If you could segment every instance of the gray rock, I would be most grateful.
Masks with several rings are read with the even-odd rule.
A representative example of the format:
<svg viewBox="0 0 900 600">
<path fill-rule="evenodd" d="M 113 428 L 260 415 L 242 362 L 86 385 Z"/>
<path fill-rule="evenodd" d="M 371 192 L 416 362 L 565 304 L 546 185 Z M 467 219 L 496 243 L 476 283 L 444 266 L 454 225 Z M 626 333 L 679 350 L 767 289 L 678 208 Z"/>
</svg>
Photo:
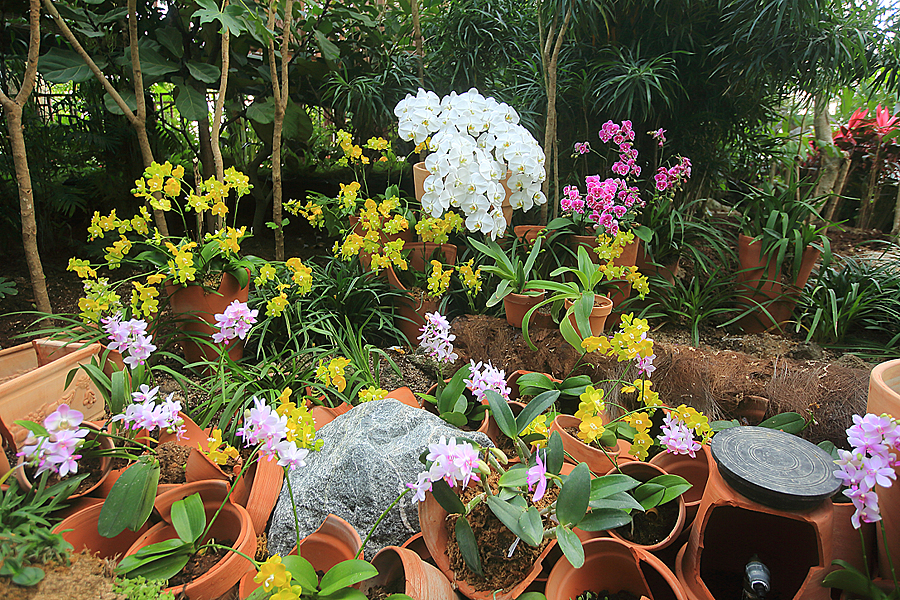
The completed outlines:
<svg viewBox="0 0 900 600">
<path fill-rule="evenodd" d="M 301 539 L 313 532 L 329 514 L 335 514 L 354 526 L 363 540 L 382 513 L 405 488 L 405 483 L 414 482 L 425 466 L 418 459 L 429 443 L 437 442 L 442 437 L 465 437 L 485 446 L 492 445 L 484 433 L 463 432 L 426 411 L 413 408 L 392 399 L 363 403 L 324 426 L 317 434 L 325 442 L 322 451 L 309 454 L 306 468 L 294 470 L 290 476 L 290 483 L 297 506 Z M 380 549 L 389 545 L 400 545 L 419 530 L 418 507 L 411 504 L 411 492 L 385 516 L 365 548 L 365 556 L 371 558 Z M 296 543 L 294 518 L 286 481 L 272 516 L 268 534 L 268 551 L 286 555 Z"/>
</svg>

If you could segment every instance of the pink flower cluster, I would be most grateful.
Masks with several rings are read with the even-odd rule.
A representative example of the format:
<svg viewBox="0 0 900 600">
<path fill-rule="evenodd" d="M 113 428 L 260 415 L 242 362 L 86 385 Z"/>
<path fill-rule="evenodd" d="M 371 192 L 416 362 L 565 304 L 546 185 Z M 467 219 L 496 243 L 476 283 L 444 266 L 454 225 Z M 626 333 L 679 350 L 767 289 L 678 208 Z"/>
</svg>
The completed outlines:
<svg viewBox="0 0 900 600">
<path fill-rule="evenodd" d="M 505 370 L 500 370 L 495 368 L 490 361 L 486 364 L 472 360 L 470 363 L 471 370 L 470 379 L 465 380 L 466 385 L 478 402 L 485 402 L 485 391 L 492 390 L 500 394 L 508 400 L 511 389 L 506 383 L 505 378 Z"/>
<path fill-rule="evenodd" d="M 681 157 L 680 162 L 671 168 L 659 167 L 657 174 L 654 177 L 656 189 L 661 192 L 673 187 L 677 186 L 684 180 L 690 178 L 691 174 L 691 162 L 689 158 Z"/>
<path fill-rule="evenodd" d="M 142 319 L 133 319 L 126 321 L 121 321 L 121 314 L 117 313 L 115 316 L 102 319 L 104 331 L 108 334 L 110 342 L 108 349 L 119 352 L 124 356 L 123 362 L 133 369 L 138 364 L 143 365 L 150 355 L 157 348 L 152 342 L 152 336 L 146 335 L 147 323 Z"/>
<path fill-rule="evenodd" d="M 301 448 L 292 441 L 287 441 L 287 417 L 280 415 L 263 401 L 253 397 L 253 407 L 244 412 L 244 425 L 237 430 L 237 435 L 243 438 L 245 446 L 261 445 L 260 454 L 270 460 L 274 458 L 278 458 L 278 465 L 292 469 L 306 466 L 305 459 L 309 452 L 307 448 Z"/>
<path fill-rule="evenodd" d="M 590 152 L 590 146 L 588 142 L 583 142 L 579 143 L 575 143 L 575 152 L 581 155 L 586 154 Z"/>
<path fill-rule="evenodd" d="M 648 132 L 652 138 L 657 140 L 660 147 L 664 146 L 666 140 L 665 133 L 667 131 L 661 128 L 654 131 Z"/>
<path fill-rule="evenodd" d="M 225 309 L 224 313 L 215 315 L 216 325 L 219 330 L 213 334 L 213 341 L 216 343 L 228 342 L 237 338 L 245 339 L 250 329 L 257 321 L 258 310 L 250 310 L 246 303 L 235 300 Z"/>
<path fill-rule="evenodd" d="M 880 511 L 875 486 L 890 487 L 896 477 L 895 467 L 900 464 L 900 424 L 888 415 L 867 414 L 864 418 L 857 415 L 853 416 L 854 425 L 847 429 L 848 440 L 852 447 L 851 451 L 839 450 L 839 458 L 836 462 L 840 468 L 833 474 L 849 488 L 844 493 L 853 503 L 856 510 L 851 518 L 853 527 L 859 529 L 861 522 L 872 523 L 881 519 Z"/>
<path fill-rule="evenodd" d="M 411 503 L 424 501 L 426 492 L 431 491 L 433 482 L 444 479 L 450 487 L 455 487 L 458 482 L 463 487 L 467 487 L 470 481 L 480 481 L 477 472 L 479 465 L 479 453 L 473 446 L 465 442 L 457 443 L 454 438 L 448 442 L 443 435 L 438 443 L 429 444 L 426 460 L 432 463 L 430 469 L 419 474 L 417 482 L 406 484 L 409 489 L 416 490 Z"/>
<path fill-rule="evenodd" d="M 420 347 L 431 357 L 440 362 L 451 363 L 458 359 L 458 355 L 453 350 L 453 342 L 457 337 L 450 333 L 450 322 L 438 312 L 426 313 L 425 318 L 426 324 L 419 330 L 423 333 L 419 336 Z"/>
<path fill-rule="evenodd" d="M 666 446 L 668 452 L 674 454 L 686 454 L 694 458 L 696 457 L 696 451 L 700 450 L 701 446 L 693 437 L 693 432 L 686 424 L 669 414 L 666 414 L 662 427 L 662 435 L 659 436 L 660 443 Z"/>
<path fill-rule="evenodd" d="M 149 432 L 159 429 L 175 433 L 178 439 L 183 438 L 186 430 L 183 419 L 179 413 L 182 407 L 180 401 L 173 401 L 174 392 L 169 394 L 165 401 L 158 405 L 154 400 L 159 387 L 144 390 L 148 386 L 142 386 L 141 391 L 132 394 L 135 399 L 143 399 L 127 406 L 124 413 L 116 415 L 111 419 L 115 422 L 122 421 L 134 430 L 145 429 Z"/>
<path fill-rule="evenodd" d="M 625 119 L 620 126 L 609 120 L 604 124 L 599 133 L 600 140 L 607 143 L 611 140 L 619 146 L 619 160 L 611 166 L 613 172 L 623 177 L 632 174 L 638 178 L 642 170 L 636 163 L 638 152 L 633 146 L 635 136 L 631 121 Z"/>
<path fill-rule="evenodd" d="M 80 411 L 71 408 L 66 404 L 61 404 L 56 410 L 44 419 L 43 424 L 48 436 L 29 434 L 21 451 L 16 455 L 24 457 L 26 464 L 35 467 L 37 476 L 45 471 L 50 471 L 64 477 L 77 472 L 77 461 L 82 456 L 76 453 L 83 444 L 90 430 L 77 427 L 82 423 L 83 415 Z"/>
</svg>

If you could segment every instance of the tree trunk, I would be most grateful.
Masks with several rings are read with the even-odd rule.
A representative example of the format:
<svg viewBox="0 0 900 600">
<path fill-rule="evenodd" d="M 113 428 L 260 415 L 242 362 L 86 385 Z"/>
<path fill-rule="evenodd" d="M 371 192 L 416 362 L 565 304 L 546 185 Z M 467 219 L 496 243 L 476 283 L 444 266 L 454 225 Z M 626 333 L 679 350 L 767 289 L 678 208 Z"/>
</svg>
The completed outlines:
<svg viewBox="0 0 900 600">
<path fill-rule="evenodd" d="M 852 160 L 847 158 L 843 163 L 834 187 L 835 192 L 829 203 L 828 207 L 824 216 L 825 221 L 829 223 L 833 221 L 836 213 L 841 203 L 844 189 L 852 167 Z"/>
<path fill-rule="evenodd" d="M 33 190 L 27 158 L 22 117 L 22 107 L 27 101 L 36 81 L 38 56 L 40 47 L 40 0 L 30 0 L 29 13 L 29 44 L 27 61 L 22 83 L 14 99 L 7 97 L 4 90 L 0 89 L 0 103 L 6 115 L 11 147 L 19 194 L 23 244 L 37 310 L 46 313 L 53 313 L 48 293 L 37 242 L 37 228 L 34 205 Z"/>
<path fill-rule="evenodd" d="M 230 30 L 226 28 L 222 33 L 221 50 L 221 74 L 220 85 L 216 101 L 211 132 L 211 144 L 216 177 L 220 181 L 224 181 L 224 164 L 221 152 L 220 137 L 221 127 L 228 76 L 230 53 Z M 222 229 L 225 223 L 225 217 L 221 216 L 216 219 L 216 230 Z M 228 2 L 224 2 L 222 9 L 226 6 Z"/>
<path fill-rule="evenodd" d="M 123 112 L 126 118 L 136 131 L 142 156 L 144 167 L 149 167 L 154 160 L 146 131 L 145 116 L 146 111 L 139 56 L 136 19 L 136 0 L 129 0 L 128 8 L 129 14 L 129 33 L 132 61 L 133 77 L 135 84 L 135 94 L 138 105 L 138 115 L 134 114 L 121 96 L 90 56 L 84 49 L 60 15 L 52 0 L 43 0 L 45 8 L 52 17 L 63 36 L 69 43 L 75 52 L 79 54 L 97 79 Z M 156 226 L 162 235 L 169 236 L 164 211 L 153 209 L 154 219 Z"/>
<path fill-rule="evenodd" d="M 821 166 L 818 181 L 813 192 L 813 197 L 823 197 L 826 206 L 833 206 L 836 199 L 836 188 L 844 163 L 848 162 L 845 153 L 834 144 L 828 111 L 828 98 L 820 94 L 815 96 L 814 121 L 814 129 L 816 144 L 819 150 L 821 159 Z"/>
<path fill-rule="evenodd" d="M 895 243 L 897 242 L 900 237 L 900 184 L 898 184 L 895 205 L 893 220 L 893 224 L 891 234 L 894 239 Z"/>
<path fill-rule="evenodd" d="M 273 128 L 272 161 L 273 196 L 273 220 L 275 224 L 275 257 L 277 261 L 283 261 L 285 257 L 284 252 L 284 236 L 282 220 L 282 200 L 283 196 L 281 158 L 283 124 L 289 97 L 289 88 L 288 69 L 291 57 L 290 46 L 293 0 L 286 0 L 282 34 L 281 59 L 281 73 L 279 78 L 275 55 L 275 43 L 273 38 L 268 41 L 268 50 L 271 76 L 275 101 L 275 114 Z M 273 29 L 276 10 L 275 0 L 270 0 L 269 9 L 269 28 Z"/>
<path fill-rule="evenodd" d="M 542 59 L 544 67 L 547 98 L 546 124 L 544 146 L 547 175 L 543 187 L 544 193 L 548 200 L 542 209 L 542 219 L 546 222 L 551 201 L 559 196 L 559 182 L 557 169 L 558 163 L 556 154 L 558 150 L 557 139 L 557 116 L 556 107 L 558 64 L 558 58 L 566 32 L 572 17 L 573 8 L 570 3 L 558 32 L 554 37 L 555 23 L 548 31 L 546 40 L 542 49 Z M 550 195 L 551 171 L 553 184 L 553 196 Z M 553 200 L 554 210 L 557 203 Z"/>
<path fill-rule="evenodd" d="M 411 8 L 411 14 L 414 32 L 414 40 L 417 58 L 417 64 L 419 85 L 424 88 L 424 45 L 420 19 L 419 4 L 419 0 L 411 0 L 410 4 Z"/>
<path fill-rule="evenodd" d="M 879 137 L 874 159 L 872 163 L 870 175 L 865 195 L 861 200 L 857 223 L 857 227 L 861 229 L 869 229 L 871 226 L 872 211 L 879 195 L 881 187 L 878 181 L 880 177 L 880 165 L 882 153 L 882 147 L 880 138 Z"/>
</svg>

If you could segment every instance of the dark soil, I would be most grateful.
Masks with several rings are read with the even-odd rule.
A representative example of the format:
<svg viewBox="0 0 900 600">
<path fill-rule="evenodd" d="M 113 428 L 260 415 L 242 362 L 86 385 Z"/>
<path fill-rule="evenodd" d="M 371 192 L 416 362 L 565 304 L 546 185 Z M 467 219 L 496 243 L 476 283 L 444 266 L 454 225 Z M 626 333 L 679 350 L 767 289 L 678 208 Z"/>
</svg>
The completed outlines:
<svg viewBox="0 0 900 600">
<path fill-rule="evenodd" d="M 369 600 L 384 600 L 394 594 L 401 594 L 405 593 L 406 583 L 403 578 L 398 578 L 382 586 L 373 586 L 368 590 L 366 595 Z"/>
<path fill-rule="evenodd" d="M 113 571 L 114 565 L 97 557 L 93 557 L 86 551 L 80 554 L 71 554 L 71 565 L 44 565 L 45 577 L 37 586 L 25 587 L 12 584 L 9 577 L 0 577 L 0 598 L 7 600 L 58 600 L 64 598 L 68 600 L 127 600 L 125 596 L 113 592 L 114 575 Z"/>
<path fill-rule="evenodd" d="M 99 482 L 103 476 L 103 471 L 100 457 L 87 456 L 78 460 L 78 472 L 72 476 L 76 476 L 87 473 L 88 475 L 78 486 L 72 493 L 72 495 L 84 493 Z M 35 470 L 29 467 L 25 467 L 25 472 L 27 479 L 33 483 L 39 480 L 39 476 L 35 476 Z M 51 486 L 70 476 L 61 479 L 57 474 L 50 473 L 47 480 L 47 487 Z"/>
<path fill-rule="evenodd" d="M 182 446 L 180 446 L 174 442 L 166 442 L 158 446 L 157 450 L 157 454 L 160 464 L 160 484 L 177 484 L 186 482 L 186 470 L 187 460 L 192 449 Z"/>
<path fill-rule="evenodd" d="M 204 548 L 202 552 L 193 555 L 183 569 L 176 575 L 169 580 L 169 587 L 179 587 L 191 582 L 206 573 L 224 557 L 230 551 L 222 548 Z M 217 540 L 217 543 L 227 546 L 231 546 L 234 542 Z"/>
<path fill-rule="evenodd" d="M 673 530 L 677 524 L 679 509 L 678 501 L 672 501 L 645 512 L 632 511 L 632 523 L 615 529 L 616 533 L 637 544 L 645 546 L 652 546 L 664 540 Z"/>
<path fill-rule="evenodd" d="M 586 591 L 578 596 L 576 600 L 638 600 L 638 596 L 632 594 L 623 590 L 612 595 L 608 590 L 603 590 L 599 592 Z"/>
<path fill-rule="evenodd" d="M 480 553 L 484 577 L 478 575 L 472 572 L 465 563 L 455 539 L 455 522 L 459 515 L 448 515 L 448 526 L 450 534 L 450 543 L 447 548 L 447 552 L 451 568 L 459 579 L 467 581 L 477 591 L 500 590 L 507 590 L 524 580 L 533 568 L 534 563 L 548 542 L 544 541 L 540 547 L 532 547 L 520 540 L 511 557 L 507 556 L 509 549 L 517 539 L 494 515 L 484 501 L 476 506 L 467 518 L 474 532 Z M 465 504 L 481 492 L 480 485 L 467 488 L 460 497 Z M 499 475 L 493 471 L 488 480 L 495 494 L 498 490 L 497 482 Z"/>
</svg>

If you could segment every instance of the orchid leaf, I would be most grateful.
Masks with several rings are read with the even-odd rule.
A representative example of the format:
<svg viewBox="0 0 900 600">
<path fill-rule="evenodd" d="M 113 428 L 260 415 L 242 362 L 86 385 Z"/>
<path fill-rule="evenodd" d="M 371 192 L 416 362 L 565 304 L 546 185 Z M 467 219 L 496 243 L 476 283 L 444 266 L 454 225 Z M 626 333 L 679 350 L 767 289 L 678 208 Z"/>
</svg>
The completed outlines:
<svg viewBox="0 0 900 600">
<path fill-rule="evenodd" d="M 572 566 L 576 568 L 580 568 L 585 564 L 584 551 L 581 540 L 572 530 L 563 525 L 556 526 L 556 534 L 557 540 L 563 553 Z"/>
<path fill-rule="evenodd" d="M 465 517 L 461 516 L 456 520 L 455 529 L 456 540 L 463 558 L 470 570 L 483 577 L 483 573 L 480 554 L 474 532 Z"/>
</svg>

